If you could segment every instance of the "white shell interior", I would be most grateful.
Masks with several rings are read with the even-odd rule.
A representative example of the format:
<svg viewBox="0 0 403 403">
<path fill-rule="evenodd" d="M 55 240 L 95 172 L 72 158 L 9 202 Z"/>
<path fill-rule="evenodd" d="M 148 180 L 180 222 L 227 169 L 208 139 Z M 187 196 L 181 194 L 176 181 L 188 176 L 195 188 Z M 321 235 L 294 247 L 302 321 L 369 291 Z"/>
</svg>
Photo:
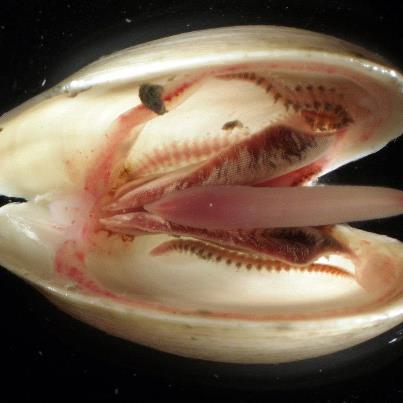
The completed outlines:
<svg viewBox="0 0 403 403">
<path fill-rule="evenodd" d="M 290 314 L 322 312 L 331 309 L 365 305 L 374 298 L 360 287 L 353 278 L 323 273 L 304 273 L 296 269 L 291 271 L 273 272 L 263 269 L 259 271 L 255 269 L 237 268 L 235 264 L 229 265 L 225 262 L 206 262 L 192 255 L 174 254 L 166 256 L 153 257 L 146 255 L 151 249 L 169 238 L 163 235 L 138 237 L 130 247 L 122 247 L 120 253 L 115 249 L 112 255 L 102 254 L 90 258 L 89 270 L 100 283 L 113 290 L 148 301 L 187 311 L 203 311 L 231 313 L 236 315 L 237 313 L 268 316 L 278 316 Z M 335 257 L 335 262 L 340 261 Z"/>
</svg>

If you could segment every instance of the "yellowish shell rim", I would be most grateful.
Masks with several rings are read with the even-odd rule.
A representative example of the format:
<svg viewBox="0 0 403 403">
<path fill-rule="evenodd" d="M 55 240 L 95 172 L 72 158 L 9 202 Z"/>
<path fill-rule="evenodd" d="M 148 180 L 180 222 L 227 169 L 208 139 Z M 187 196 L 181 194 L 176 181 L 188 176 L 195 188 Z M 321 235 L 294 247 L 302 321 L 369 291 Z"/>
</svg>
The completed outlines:
<svg viewBox="0 0 403 403">
<path fill-rule="evenodd" d="M 338 53 L 320 50 L 314 50 L 308 49 L 298 49 L 276 50 L 275 56 L 271 50 L 263 51 L 251 51 L 247 53 L 241 50 L 235 52 L 233 51 L 226 56 L 222 54 L 218 55 L 214 54 L 203 56 L 203 64 L 197 57 L 189 58 L 180 64 L 176 63 L 175 67 L 175 71 L 179 73 L 205 68 L 220 67 L 224 67 L 236 63 L 243 65 L 262 62 L 269 60 L 273 61 L 278 60 L 292 59 L 297 57 L 300 59 L 304 58 L 307 61 L 312 61 L 314 56 L 319 57 L 330 65 L 335 62 L 342 63 L 347 63 L 356 68 L 360 68 L 365 71 L 382 75 L 392 79 L 403 89 L 403 73 L 397 69 L 363 58 L 352 55 Z M 130 69 L 126 72 L 109 76 L 104 74 L 98 78 L 85 79 L 80 77 L 81 70 L 77 73 L 63 81 L 50 90 L 53 96 L 65 93 L 75 93 L 86 90 L 93 87 L 104 85 L 118 85 L 124 82 L 131 83 L 141 83 L 151 79 L 159 78 L 173 73 L 173 66 L 163 62 L 153 62 L 148 66 L 146 74 L 140 71 L 144 71 L 144 66 Z M 300 53 L 305 50 L 306 52 L 302 57 Z"/>
<path fill-rule="evenodd" d="M 209 66 L 221 66 L 233 63 L 243 63 L 263 61 L 269 59 L 280 59 L 289 57 L 298 52 L 298 57 L 301 57 L 301 52 L 306 52 L 305 57 L 320 56 L 327 59 L 338 59 L 343 62 L 358 63 L 363 69 L 369 69 L 403 80 L 402 74 L 395 68 L 388 66 L 389 62 L 379 55 L 369 51 L 358 45 L 329 35 L 292 27 L 260 25 L 245 25 L 193 31 L 158 39 L 124 49 L 105 56 L 93 62 L 62 82 L 60 87 L 62 91 L 83 90 L 91 86 L 128 80 L 143 80 L 145 75 L 149 78 L 169 74 L 169 64 L 177 71 L 189 70 Z M 227 51 L 216 52 L 202 48 L 201 53 L 194 52 L 179 63 L 180 56 L 175 56 L 173 60 L 170 54 L 166 55 L 165 60 L 158 57 L 158 53 L 168 48 L 170 44 L 175 43 L 175 48 L 194 49 L 194 39 L 203 39 L 204 37 L 210 41 L 219 40 L 224 43 L 227 38 L 239 38 L 239 43 L 228 45 Z M 300 46 L 288 41 L 280 45 L 275 43 L 279 41 L 279 34 L 283 34 L 283 38 L 294 35 L 298 36 L 303 35 L 311 36 L 312 40 L 319 39 L 328 41 L 331 48 L 340 47 L 340 49 L 329 50 L 318 48 L 311 44 Z M 121 70 L 115 80 L 84 81 L 85 75 L 91 75 L 91 69 L 100 70 L 104 64 Z M 147 70 L 144 65 L 137 66 L 137 70 L 127 64 L 127 60 L 122 64 L 122 56 L 132 59 L 138 57 L 141 53 L 150 54 L 150 59 L 146 61 Z M 253 41 L 258 42 L 257 49 L 247 50 Z M 122 70 L 126 71 L 127 75 L 122 75 Z M 154 65 L 154 69 L 150 69 L 150 65 Z M 273 44 L 270 40 L 274 37 Z M 118 61 L 118 65 L 112 66 Z M 141 72 L 136 74 L 136 70 Z"/>
<path fill-rule="evenodd" d="M 98 87 L 104 85 L 118 85 L 124 82 L 135 84 L 147 81 L 145 75 L 132 73 L 131 75 L 117 77 L 113 80 L 109 79 L 105 79 L 96 81 L 88 81 L 79 78 L 80 71 L 61 82 L 48 90 L 37 95 L 10 111 L 3 114 L 0 118 L 4 122 L 27 109 L 38 102 L 58 96 L 75 94 L 93 87 Z M 403 98 L 403 73 L 396 69 L 377 63 L 368 60 L 346 55 L 342 55 L 334 53 L 321 51 L 311 51 L 305 57 L 310 60 L 314 54 L 319 55 L 324 58 L 326 57 L 329 64 L 331 64 L 331 59 L 347 62 L 363 69 L 368 72 L 383 75 L 395 81 L 398 90 Z M 270 52 L 268 51 L 255 56 L 251 55 L 248 59 L 244 58 L 242 64 L 247 64 L 266 60 Z M 154 79 L 165 75 L 169 75 L 169 71 L 164 71 L 159 63 L 159 69 L 151 70 L 147 72 L 147 79 Z M 278 52 L 277 58 L 281 59 L 301 51 L 301 49 Z M 189 63 L 176 70 L 177 72 L 190 71 L 193 69 L 202 69 L 199 65 L 193 66 Z M 205 59 L 203 65 L 211 67 L 214 65 L 214 59 L 209 60 Z M 228 60 L 226 64 L 221 63 L 216 65 L 221 67 L 231 64 L 231 60 Z"/>
<path fill-rule="evenodd" d="M 69 301 L 75 300 L 75 304 L 84 304 L 90 306 L 102 307 L 117 313 L 128 313 L 137 316 L 155 320 L 164 320 L 168 319 L 173 322 L 180 324 L 192 325 L 192 322 L 196 327 L 205 326 L 216 326 L 220 322 L 222 327 L 245 328 L 252 328 L 260 327 L 263 323 L 266 329 L 276 329 L 280 331 L 299 330 L 311 330 L 325 327 L 331 329 L 338 327 L 354 324 L 355 327 L 370 326 L 374 323 L 381 322 L 387 318 L 403 317 L 403 303 L 402 305 L 403 295 L 396 298 L 386 311 L 382 309 L 383 305 L 371 312 L 362 312 L 355 314 L 346 315 L 342 317 L 332 316 L 325 318 L 301 319 L 290 319 L 278 320 L 259 318 L 244 319 L 220 317 L 218 318 L 208 317 L 196 311 L 186 314 L 171 312 L 164 312 L 157 308 L 145 308 L 140 306 L 130 305 L 114 300 L 108 300 L 107 298 L 87 295 L 73 290 L 65 291 L 56 286 L 45 285 L 43 280 L 38 279 L 32 272 L 23 274 L 9 267 L 9 270 L 24 280 L 30 283 L 41 292 L 47 295 L 52 294 L 60 299 L 65 299 L 69 298 Z"/>
</svg>

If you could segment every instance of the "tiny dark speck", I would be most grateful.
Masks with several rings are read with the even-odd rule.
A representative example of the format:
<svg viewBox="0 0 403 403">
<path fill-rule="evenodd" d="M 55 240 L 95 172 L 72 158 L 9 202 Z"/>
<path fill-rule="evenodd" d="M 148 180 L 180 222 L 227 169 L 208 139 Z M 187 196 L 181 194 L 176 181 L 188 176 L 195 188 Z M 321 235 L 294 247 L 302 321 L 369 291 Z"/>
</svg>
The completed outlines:
<svg viewBox="0 0 403 403">
<path fill-rule="evenodd" d="M 225 123 L 222 127 L 223 130 L 230 130 L 237 127 L 240 128 L 244 127 L 243 126 L 242 122 L 241 122 L 238 120 L 232 120 L 234 121 L 229 121 Z"/>
<path fill-rule="evenodd" d="M 167 112 L 163 101 L 161 96 L 163 89 L 163 87 L 159 85 L 148 84 L 144 84 L 140 86 L 139 92 L 139 96 L 142 103 L 148 108 L 157 114 L 161 115 Z"/>
</svg>

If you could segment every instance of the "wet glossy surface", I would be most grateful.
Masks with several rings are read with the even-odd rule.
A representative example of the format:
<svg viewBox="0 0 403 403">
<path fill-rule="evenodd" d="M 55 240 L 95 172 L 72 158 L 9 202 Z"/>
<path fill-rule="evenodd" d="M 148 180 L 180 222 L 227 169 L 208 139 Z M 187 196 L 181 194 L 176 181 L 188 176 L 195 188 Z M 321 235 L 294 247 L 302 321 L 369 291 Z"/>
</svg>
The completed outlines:
<svg viewBox="0 0 403 403">
<path fill-rule="evenodd" d="M 243 367 L 206 363 L 176 358 L 115 340 L 70 319 L 51 308 L 31 291 L 2 271 L 2 302 L 17 298 L 15 312 L 6 321 L 11 329 L 10 338 L 6 332 L 4 342 L 9 352 L 10 380 L 22 375 L 17 369 L 24 364 L 24 380 L 36 388 L 34 380 L 52 374 L 53 384 L 65 384 L 67 374 L 76 373 L 73 384 L 67 381 L 67 389 L 76 394 L 80 385 L 87 395 L 108 396 L 117 400 L 121 397 L 134 395 L 136 388 L 147 391 L 147 384 L 158 383 L 163 393 L 185 393 L 200 384 L 208 391 L 218 391 L 218 397 L 236 385 L 257 392 L 259 388 L 276 389 L 305 388 L 312 384 L 325 384 L 317 392 L 318 399 L 335 401 L 364 399 L 369 390 L 365 372 L 353 380 L 359 369 L 365 368 L 379 380 L 376 391 L 386 401 L 399 398 L 402 371 L 397 360 L 401 353 L 401 330 L 397 329 L 353 351 L 341 353 L 330 360 L 326 358 L 295 366 L 249 366 Z M 165 7 L 163 11 L 155 4 L 149 4 L 141 10 L 129 10 L 123 7 L 115 12 L 112 25 L 106 23 L 112 13 L 106 13 L 107 7 L 99 7 L 95 13 L 98 17 L 95 37 L 90 33 L 88 22 L 83 15 L 94 11 L 94 7 L 83 4 L 77 7 L 70 3 L 59 11 L 38 7 L 35 11 L 35 26 L 38 42 L 33 43 L 16 35 L 23 27 L 20 22 L 8 20 L 0 27 L 15 44 L 5 71 L 13 80 L 7 80 L 8 87 L 13 82 L 14 89 L 7 101 L 10 107 L 64 77 L 67 71 L 50 68 L 64 52 L 57 48 L 56 36 L 64 46 L 80 45 L 69 52 L 73 61 L 71 71 L 93 59 L 94 55 L 84 53 L 84 49 L 87 45 L 106 43 L 103 48 L 96 49 L 98 56 L 111 50 L 127 46 L 135 33 L 142 32 L 142 37 L 135 36 L 137 42 L 176 32 L 205 27 L 213 21 L 218 25 L 237 22 L 294 24 L 301 19 L 298 7 L 276 5 L 268 1 L 269 10 L 274 10 L 272 19 L 263 18 L 258 6 L 227 10 L 221 6 L 214 6 L 196 19 L 191 17 L 189 8 L 184 6 L 172 20 L 172 25 L 161 30 L 161 18 L 172 13 L 175 5 Z M 339 183 L 374 184 L 401 187 L 401 179 L 396 168 L 402 144 L 401 139 L 367 161 L 362 160 L 334 174 L 334 180 Z M 345 36 L 349 40 L 368 38 L 364 25 L 350 37 L 344 27 L 338 27 L 334 15 L 350 15 L 355 12 L 363 18 L 353 6 L 335 6 L 330 11 L 317 8 L 313 18 L 308 11 L 304 23 L 297 26 Z M 401 221 L 393 219 L 371 224 L 370 230 L 401 238 Z M 397 55 L 398 46 L 374 36 L 373 43 L 361 43 L 381 52 L 386 44 L 385 54 Z M 368 18 L 375 18 L 381 29 L 386 23 L 378 20 L 377 10 L 369 12 Z M 104 384 L 96 391 L 90 389 L 101 375 Z M 35 68 L 30 69 L 29 77 L 25 77 L 26 63 L 30 61 Z M 76 23 L 72 26 L 64 15 L 76 16 Z M 55 371 L 66 359 L 70 364 L 59 372 Z M 27 324 L 33 329 L 29 340 L 25 337 Z M 291 397 L 292 391 L 276 393 L 283 398 Z M 28 5 L 22 15 L 29 19 L 31 11 Z M 31 313 L 25 306 L 31 300 Z M 370 350 L 379 350 L 378 354 L 370 355 Z M 144 16 L 133 26 L 135 20 L 140 15 Z M 49 34 L 56 27 L 57 35 Z M 31 92 L 23 94 L 26 87 Z M 48 69 L 54 70 L 49 76 Z"/>
</svg>

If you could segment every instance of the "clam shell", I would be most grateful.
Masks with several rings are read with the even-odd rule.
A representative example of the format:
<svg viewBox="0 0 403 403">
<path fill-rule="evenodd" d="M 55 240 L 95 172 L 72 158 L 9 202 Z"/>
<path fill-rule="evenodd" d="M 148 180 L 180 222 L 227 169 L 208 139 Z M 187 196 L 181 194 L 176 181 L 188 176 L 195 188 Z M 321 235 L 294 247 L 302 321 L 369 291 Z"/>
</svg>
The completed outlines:
<svg viewBox="0 0 403 403">
<path fill-rule="evenodd" d="M 75 317 L 111 334 L 161 350 L 189 357 L 228 362 L 259 363 L 285 362 L 323 355 L 355 345 L 375 336 L 403 321 L 403 248 L 399 241 L 344 226 L 336 226 L 333 232 L 356 252 L 374 250 L 393 267 L 395 285 L 392 294 L 373 295 L 363 290 L 350 278 L 329 279 L 329 274 L 298 275 L 299 286 L 292 290 L 288 289 L 287 303 L 282 302 L 281 294 L 298 268 L 274 278 L 270 273 L 235 270 L 203 262 L 195 263 L 194 258 L 182 255 L 153 260 L 144 252 L 169 239 L 167 235 L 143 236 L 130 243 L 118 237 L 102 235 L 88 257 L 88 273 L 103 287 L 130 298 L 130 302 L 101 295 L 79 287 L 69 279 L 55 272 L 54 261 L 56 252 L 64 240 L 64 234 L 49 207 L 57 195 L 78 192 L 84 185 L 86 172 L 90 169 L 97 153 L 107 139 L 106 129 L 125 111 L 140 103 L 137 95 L 140 85 L 151 82 L 166 86 L 177 77 L 225 69 L 233 65 L 252 66 L 270 63 L 271 67 L 298 64 L 302 70 L 324 65 L 342 72 L 368 91 L 363 107 L 376 111 L 377 123 L 368 118 L 367 125 L 376 125 L 376 134 L 363 140 L 358 130 L 346 138 L 337 155 L 322 173 L 378 150 L 403 131 L 403 76 L 382 59 L 356 46 L 328 36 L 289 28 L 260 26 L 215 29 L 175 36 L 125 50 L 99 60 L 70 77 L 52 89 L 36 97 L 3 116 L 0 121 L 0 193 L 28 198 L 28 203 L 6 205 L 0 209 L 0 264 L 32 284 L 61 309 Z M 164 130 L 164 124 L 148 124 L 138 140 L 145 147 L 147 130 Z M 128 162 L 135 163 L 141 150 L 133 149 Z M 332 256 L 335 265 L 349 265 L 338 256 Z M 382 99 L 375 109 L 376 98 Z"/>
<path fill-rule="evenodd" d="M 244 64 L 271 60 L 276 62 L 291 61 L 326 63 L 332 66 L 341 66 L 358 73 L 360 77 L 374 79 L 388 95 L 378 107 L 387 110 L 388 117 L 378 129 L 378 135 L 363 147 L 350 142 L 349 149 L 344 157 L 338 159 L 338 166 L 362 157 L 380 149 L 403 131 L 401 116 L 403 106 L 401 74 L 384 60 L 360 47 L 332 37 L 293 28 L 260 26 L 247 26 L 206 30 L 174 36 L 124 50 L 103 58 L 76 73 L 55 87 L 37 96 L 1 117 L 0 170 L 0 193 L 28 198 L 56 190 L 72 190 L 90 164 L 93 150 L 104 141 L 106 127 L 124 111 L 140 102 L 136 97 L 139 84 L 160 78 L 196 70 L 208 66 L 213 68 L 231 65 L 240 61 Z M 26 174 L 27 169 L 35 173 L 35 182 Z M 47 169 L 52 165 L 52 175 Z M 377 98 L 381 94 L 371 94 Z"/>
</svg>

